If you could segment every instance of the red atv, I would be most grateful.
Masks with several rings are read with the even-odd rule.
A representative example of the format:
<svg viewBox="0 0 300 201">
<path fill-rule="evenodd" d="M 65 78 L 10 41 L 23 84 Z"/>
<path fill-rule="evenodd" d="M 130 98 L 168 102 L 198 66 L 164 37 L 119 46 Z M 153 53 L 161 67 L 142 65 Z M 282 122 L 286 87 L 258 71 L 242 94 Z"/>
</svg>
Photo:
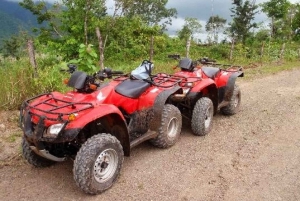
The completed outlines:
<svg viewBox="0 0 300 201">
<path fill-rule="evenodd" d="M 73 171 L 76 184 L 85 192 L 91 194 L 101 193 L 112 185 L 119 174 L 123 159 L 123 155 L 129 156 L 131 148 L 147 140 L 159 148 L 167 148 L 175 144 L 181 132 L 182 120 L 180 110 L 172 104 L 170 97 L 176 94 L 182 94 L 182 89 L 179 85 L 181 78 L 171 78 L 156 76 L 150 76 L 153 64 L 145 60 L 141 65 L 129 75 L 119 76 L 123 72 L 116 72 L 107 68 L 91 76 L 81 71 L 75 71 L 74 65 L 69 67 L 72 74 L 67 84 L 75 90 L 64 94 L 57 92 L 43 94 L 24 101 L 20 111 L 21 126 L 25 135 L 22 141 L 23 157 L 31 164 L 38 167 L 48 166 L 56 162 L 64 161 L 68 158 L 75 158 Z M 118 75 L 113 81 L 106 83 L 100 83 L 106 78 L 110 78 L 114 75 Z"/>
<path fill-rule="evenodd" d="M 173 104 L 179 108 L 183 116 L 191 120 L 191 127 L 194 134 L 201 136 L 208 134 L 212 127 L 212 119 L 214 114 L 219 110 L 226 115 L 233 115 L 238 111 L 241 100 L 241 92 L 238 86 L 235 82 L 237 77 L 243 77 L 244 75 L 241 66 L 226 65 L 218 64 L 213 60 L 207 58 L 203 58 L 193 62 L 190 58 L 184 58 L 179 61 L 179 65 L 180 71 L 175 73 L 173 76 L 182 78 L 181 86 L 183 90 L 183 94 L 174 94 L 171 99 Z"/>
</svg>

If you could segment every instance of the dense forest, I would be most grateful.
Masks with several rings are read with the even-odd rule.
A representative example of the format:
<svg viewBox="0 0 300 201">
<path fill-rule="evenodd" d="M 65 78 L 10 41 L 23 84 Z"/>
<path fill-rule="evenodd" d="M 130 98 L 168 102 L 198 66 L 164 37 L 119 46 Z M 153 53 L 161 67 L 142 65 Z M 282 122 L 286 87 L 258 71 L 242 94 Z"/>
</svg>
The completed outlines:
<svg viewBox="0 0 300 201">
<path fill-rule="evenodd" d="M 68 63 L 76 63 L 81 70 L 92 72 L 105 66 L 109 66 L 126 71 L 131 71 L 142 59 L 149 59 L 155 63 L 157 71 L 168 71 L 167 66 L 176 65 L 167 56 L 171 54 L 177 54 L 195 59 L 205 56 L 230 63 L 239 63 L 243 64 L 256 63 L 262 64 L 270 62 L 297 61 L 300 57 L 300 5 L 291 3 L 287 0 L 270 0 L 260 4 L 247 0 L 233 0 L 231 6 L 231 19 L 229 20 L 217 14 L 210 16 L 204 26 L 197 18 L 186 17 L 183 25 L 177 32 L 177 37 L 171 37 L 166 33 L 166 28 L 178 14 L 176 8 L 166 8 L 168 0 L 114 0 L 113 13 L 108 15 L 107 6 L 104 0 L 63 0 L 59 3 L 49 4 L 44 1 L 23 0 L 19 4 L 2 1 L 0 11 L 2 27 L 6 24 L 10 27 L 1 30 L 2 36 L 10 36 L 2 41 L 0 63 L 0 80 L 5 80 L 11 72 L 11 82 L 14 83 L 15 76 L 29 77 L 21 80 L 17 83 L 19 87 L 15 92 L 19 97 L 3 97 L 3 107 L 16 107 L 20 100 L 39 92 L 54 90 L 61 90 L 61 73 L 57 70 Z M 258 22 L 254 19 L 259 12 L 265 13 L 269 21 L 268 25 Z M 196 35 L 204 32 L 208 35 L 207 41 L 200 41 L 196 39 Z M 12 84 L 2 82 L 3 89 L 10 90 Z M 14 18 L 7 17 L 12 13 L 17 14 Z M 16 7 L 4 6 L 10 4 L 19 5 Z M 19 27 L 20 21 L 25 29 Z M 30 79 L 33 73 L 36 79 Z M 29 25 L 31 31 L 26 31 Z M 225 38 L 220 38 L 221 33 Z M 35 68 L 27 68 L 31 65 Z"/>
<path fill-rule="evenodd" d="M 17 34 L 19 32 L 31 32 L 33 26 L 34 27 L 38 27 L 38 24 L 36 20 L 36 16 L 35 16 L 28 10 L 20 6 L 19 3 L 4 0 L 0 2 L 0 25 L 1 29 L 0 30 L 0 48 L 3 43 L 3 40 L 8 39 L 13 35 Z"/>
</svg>

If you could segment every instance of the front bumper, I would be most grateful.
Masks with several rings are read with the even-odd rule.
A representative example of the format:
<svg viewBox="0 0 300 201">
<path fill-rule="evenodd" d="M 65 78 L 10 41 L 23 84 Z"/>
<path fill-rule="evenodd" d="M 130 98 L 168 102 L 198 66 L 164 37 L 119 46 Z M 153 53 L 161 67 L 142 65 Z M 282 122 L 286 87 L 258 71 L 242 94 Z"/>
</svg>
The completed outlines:
<svg viewBox="0 0 300 201">
<path fill-rule="evenodd" d="M 55 143 L 60 143 L 72 141 L 77 136 L 81 129 L 77 128 L 70 129 L 66 129 L 66 127 L 68 123 L 67 121 L 61 123 L 64 123 L 64 125 L 60 132 L 56 135 L 51 135 L 47 133 L 47 129 L 44 124 L 44 116 L 40 117 L 39 121 L 36 125 L 31 121 L 32 117 L 28 111 L 23 112 L 25 113 L 21 113 L 20 117 L 20 121 L 21 127 L 23 130 L 26 140 L 32 143 L 36 144 L 40 141 Z"/>
</svg>

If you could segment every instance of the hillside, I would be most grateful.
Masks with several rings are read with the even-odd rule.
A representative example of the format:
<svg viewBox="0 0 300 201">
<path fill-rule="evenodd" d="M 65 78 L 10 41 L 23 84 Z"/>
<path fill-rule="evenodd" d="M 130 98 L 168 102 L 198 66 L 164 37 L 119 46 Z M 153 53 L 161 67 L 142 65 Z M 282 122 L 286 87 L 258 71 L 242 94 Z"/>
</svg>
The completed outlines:
<svg viewBox="0 0 300 201">
<path fill-rule="evenodd" d="M 4 0 L 0 0 L 0 28 L 1 26 L 0 33 L 0 47 L 3 40 L 3 39 L 7 39 L 9 37 L 14 34 L 17 34 L 19 30 L 22 30 L 31 31 L 31 28 L 37 26 L 37 24 L 35 16 L 29 11 L 21 7 L 18 2 L 12 2 Z"/>
</svg>

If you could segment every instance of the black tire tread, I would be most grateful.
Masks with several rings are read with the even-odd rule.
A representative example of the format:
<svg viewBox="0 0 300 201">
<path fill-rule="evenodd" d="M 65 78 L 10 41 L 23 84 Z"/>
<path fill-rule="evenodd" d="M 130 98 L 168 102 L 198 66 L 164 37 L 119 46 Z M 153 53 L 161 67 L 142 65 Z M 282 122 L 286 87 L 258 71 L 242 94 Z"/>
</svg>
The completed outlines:
<svg viewBox="0 0 300 201">
<path fill-rule="evenodd" d="M 228 115 L 233 115 L 237 113 L 238 112 L 241 100 L 241 92 L 239 87 L 237 86 L 239 85 L 235 85 L 234 88 L 233 93 L 228 105 L 224 107 L 223 107 L 219 110 L 223 113 L 221 114 Z M 237 96 L 239 93 L 239 103 L 237 107 L 234 106 L 235 96 Z"/>
<path fill-rule="evenodd" d="M 38 155 L 30 148 L 29 144 L 23 136 L 22 141 L 22 154 L 24 158 L 28 161 L 28 163 L 36 167 L 48 167 L 52 165 L 57 162 L 49 160 Z"/>
<path fill-rule="evenodd" d="M 210 99 L 206 97 L 201 97 L 196 103 L 194 107 L 191 122 L 191 127 L 194 134 L 195 135 L 200 136 L 204 136 L 208 134 L 211 131 L 212 127 L 212 120 L 208 129 L 205 129 L 205 113 L 208 107 L 213 107 L 213 103 L 212 103 L 211 99 Z"/>
<path fill-rule="evenodd" d="M 159 148 L 168 148 L 172 146 L 177 142 L 181 132 L 182 122 L 182 118 L 180 110 L 175 106 L 170 104 L 165 104 L 162 113 L 162 119 L 161 124 L 158 130 L 159 135 L 155 138 L 150 140 L 151 144 Z M 179 125 L 175 137 L 172 139 L 170 139 L 167 135 L 166 127 L 167 125 L 166 124 L 170 118 L 171 117 L 175 117 L 173 116 L 177 117 Z"/>
<path fill-rule="evenodd" d="M 114 182 L 118 177 L 124 158 L 123 149 L 118 139 L 110 134 L 106 134 L 102 133 L 102 134 L 95 135 L 90 138 L 83 144 L 81 148 L 78 152 L 76 158 L 74 162 L 73 173 L 74 179 L 78 187 L 83 191 L 88 194 L 97 194 L 101 193 L 111 187 Z M 110 144 L 116 145 L 118 150 L 116 150 L 119 156 L 119 163 L 114 177 L 112 181 L 110 181 L 107 185 L 100 189 L 93 186 L 92 184 L 93 176 L 92 170 L 90 170 L 94 168 L 90 165 L 94 163 L 95 159 L 98 155 L 99 148 L 109 145 Z"/>
</svg>

